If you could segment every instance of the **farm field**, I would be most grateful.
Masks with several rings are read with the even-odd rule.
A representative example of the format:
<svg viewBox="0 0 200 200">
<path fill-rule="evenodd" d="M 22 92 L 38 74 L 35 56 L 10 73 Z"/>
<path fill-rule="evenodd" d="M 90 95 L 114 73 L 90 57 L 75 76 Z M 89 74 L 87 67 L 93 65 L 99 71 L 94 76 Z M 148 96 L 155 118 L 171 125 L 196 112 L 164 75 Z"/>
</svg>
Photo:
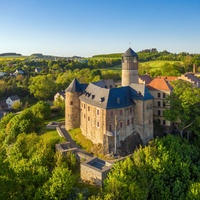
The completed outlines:
<svg viewBox="0 0 200 200">
<path fill-rule="evenodd" d="M 181 61 L 164 61 L 158 60 L 156 61 L 140 62 L 139 61 L 139 66 L 149 66 L 151 70 L 155 69 L 159 69 L 160 68 L 165 64 L 167 63 L 172 64 L 178 64 L 183 65 L 183 62 Z M 101 70 L 118 70 L 120 73 L 121 69 L 121 66 L 122 68 L 121 63 L 120 65 L 116 65 L 116 66 L 104 69 Z"/>
<path fill-rule="evenodd" d="M 7 60 L 5 61 L 14 60 L 23 60 L 27 58 L 28 57 L 30 56 L 0 56 L 0 61 Z"/>
</svg>

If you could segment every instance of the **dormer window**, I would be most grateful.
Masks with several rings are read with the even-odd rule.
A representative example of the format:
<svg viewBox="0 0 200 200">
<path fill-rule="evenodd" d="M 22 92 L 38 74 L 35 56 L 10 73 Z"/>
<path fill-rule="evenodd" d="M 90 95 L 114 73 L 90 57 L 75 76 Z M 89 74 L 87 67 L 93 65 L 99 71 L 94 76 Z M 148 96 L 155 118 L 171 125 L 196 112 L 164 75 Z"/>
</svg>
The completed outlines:
<svg viewBox="0 0 200 200">
<path fill-rule="evenodd" d="M 117 98 L 116 101 L 119 105 L 120 103 L 120 98 Z"/>
</svg>

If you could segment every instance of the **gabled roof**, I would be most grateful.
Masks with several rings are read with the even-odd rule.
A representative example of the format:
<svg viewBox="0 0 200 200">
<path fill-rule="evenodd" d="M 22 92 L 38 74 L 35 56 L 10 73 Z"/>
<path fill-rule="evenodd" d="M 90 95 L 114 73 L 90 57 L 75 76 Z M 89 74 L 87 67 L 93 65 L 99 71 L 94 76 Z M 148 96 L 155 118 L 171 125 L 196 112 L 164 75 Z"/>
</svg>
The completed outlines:
<svg viewBox="0 0 200 200">
<path fill-rule="evenodd" d="M 132 83 L 131 85 L 130 83 L 131 92 L 131 96 L 132 100 L 148 100 L 153 99 L 153 97 L 146 86 L 144 84 Z"/>
<path fill-rule="evenodd" d="M 115 88 L 115 81 L 114 83 L 113 79 L 110 79 L 106 80 L 101 80 L 97 82 L 92 82 L 93 84 L 103 88 Z"/>
<path fill-rule="evenodd" d="M 139 78 L 144 82 L 146 83 L 144 84 L 149 84 L 152 80 L 152 78 L 148 75 L 139 75 Z"/>
<path fill-rule="evenodd" d="M 21 99 L 17 96 L 19 95 L 13 95 L 9 97 L 7 98 L 9 98 L 13 101 Z"/>
<path fill-rule="evenodd" d="M 127 57 L 138 56 L 130 47 L 123 55 L 123 56 Z"/>
<path fill-rule="evenodd" d="M 83 92 L 83 90 L 81 86 L 81 85 L 76 78 L 74 78 L 70 85 L 68 87 L 65 91 L 66 92 Z"/>
<path fill-rule="evenodd" d="M 65 91 L 63 89 L 61 92 L 60 90 L 57 94 L 61 95 L 64 99 L 65 97 Z"/>
<path fill-rule="evenodd" d="M 158 77 L 160 78 L 154 78 L 147 86 L 149 90 L 159 90 L 168 91 L 172 91 L 173 89 L 173 87 L 167 82 L 169 81 L 167 81 L 162 77 Z"/>
<path fill-rule="evenodd" d="M 157 78 L 163 78 L 167 81 L 169 82 L 172 81 L 177 80 L 179 78 L 176 76 L 157 76 Z"/>
<path fill-rule="evenodd" d="M 90 83 L 86 89 L 84 94 L 82 94 L 79 98 L 83 101 L 87 103 L 101 108 L 108 109 L 125 107 L 134 104 L 132 100 L 131 102 L 130 92 L 130 88 L 128 85 L 127 87 L 115 88 L 108 89 L 100 87 L 92 83 Z"/>
</svg>

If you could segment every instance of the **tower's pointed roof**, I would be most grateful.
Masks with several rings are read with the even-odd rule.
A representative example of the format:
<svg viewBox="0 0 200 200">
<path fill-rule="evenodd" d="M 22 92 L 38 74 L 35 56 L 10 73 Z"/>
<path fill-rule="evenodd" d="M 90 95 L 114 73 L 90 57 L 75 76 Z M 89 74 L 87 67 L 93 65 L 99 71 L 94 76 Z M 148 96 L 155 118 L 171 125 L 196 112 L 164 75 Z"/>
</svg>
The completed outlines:
<svg viewBox="0 0 200 200">
<path fill-rule="evenodd" d="M 125 56 L 130 57 L 135 56 L 139 56 L 130 48 L 122 55 Z"/>
<path fill-rule="evenodd" d="M 76 78 L 74 78 L 70 85 L 68 87 L 65 91 L 66 92 L 82 92 L 83 91 L 81 85 Z"/>
</svg>

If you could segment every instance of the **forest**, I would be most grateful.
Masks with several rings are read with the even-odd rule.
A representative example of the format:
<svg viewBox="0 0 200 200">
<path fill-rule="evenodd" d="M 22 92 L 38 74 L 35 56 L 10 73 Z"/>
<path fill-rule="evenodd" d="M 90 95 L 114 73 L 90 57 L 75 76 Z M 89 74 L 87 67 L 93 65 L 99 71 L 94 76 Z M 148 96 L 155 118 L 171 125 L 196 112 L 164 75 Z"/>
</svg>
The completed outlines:
<svg viewBox="0 0 200 200">
<path fill-rule="evenodd" d="M 178 133 L 168 134 L 161 138 L 156 138 L 144 147 L 140 147 L 131 155 L 122 161 L 116 162 L 104 182 L 103 187 L 99 188 L 81 181 L 79 174 L 79 165 L 74 155 L 70 153 L 65 156 L 55 152 L 55 144 L 63 141 L 55 131 L 47 131 L 45 127 L 49 121 L 56 120 L 55 113 L 58 109 L 56 116 L 59 120 L 64 118 L 64 103 L 60 101 L 56 102 L 51 107 L 48 101 L 52 101 L 54 96 L 58 91 L 65 90 L 75 77 L 82 83 L 94 82 L 103 79 L 113 79 L 117 81 L 121 81 L 121 72 L 113 69 L 121 65 L 121 57 L 117 54 L 99 55 L 84 60 L 88 61 L 61 59 L 55 60 L 26 58 L 22 59 L 0 59 L 0 71 L 8 74 L 0 78 L 0 101 L 11 95 L 18 94 L 23 102 L 19 105 L 15 105 L 12 112 L 4 116 L 0 121 L 0 199 L 25 200 L 29 199 L 82 200 L 110 200 L 133 199 L 139 200 L 152 199 L 200 199 L 200 134 L 199 130 L 200 118 L 200 90 L 184 82 L 174 82 L 174 93 L 168 97 L 172 109 L 165 111 L 165 118 L 175 123 L 181 120 L 177 125 Z M 193 63 L 200 67 L 200 55 L 184 53 L 174 54 L 165 51 L 150 53 L 138 52 L 140 64 L 139 74 L 150 73 L 153 77 L 159 75 L 166 75 L 176 76 L 192 70 Z M 149 64 L 145 66 L 145 62 L 158 61 L 179 61 L 174 64 L 170 63 L 161 65 L 160 69 L 151 71 Z M 17 69 L 21 69 L 25 74 L 13 74 Z M 41 72 L 36 72 L 34 68 L 41 68 Z"/>
</svg>

